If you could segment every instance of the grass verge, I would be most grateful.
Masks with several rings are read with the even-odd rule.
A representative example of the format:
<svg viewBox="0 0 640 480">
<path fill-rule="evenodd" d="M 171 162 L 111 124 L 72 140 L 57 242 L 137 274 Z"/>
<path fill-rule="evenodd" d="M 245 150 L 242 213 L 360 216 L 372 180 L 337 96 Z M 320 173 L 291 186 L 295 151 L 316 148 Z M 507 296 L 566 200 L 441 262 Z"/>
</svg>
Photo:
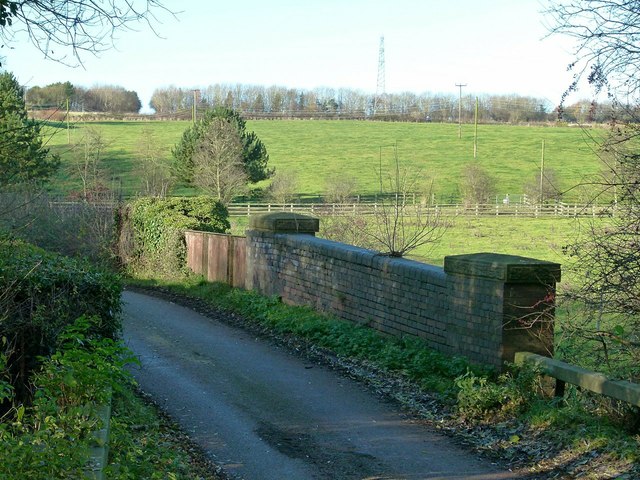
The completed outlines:
<svg viewBox="0 0 640 480">
<path fill-rule="evenodd" d="M 602 408 L 606 401 L 569 387 L 565 399 L 554 399 L 539 395 L 542 380 L 536 372 L 513 369 L 501 375 L 471 366 L 463 358 L 450 358 L 428 349 L 420 340 L 390 338 L 364 327 L 320 314 L 308 308 L 284 305 L 278 299 L 206 282 L 197 276 L 176 281 L 132 280 L 131 286 L 159 289 L 187 298 L 193 298 L 241 318 L 250 325 L 270 332 L 277 337 L 292 336 L 329 352 L 333 355 L 373 367 L 383 375 L 411 383 L 416 387 L 411 393 L 398 389 L 394 379 L 386 388 L 378 388 L 380 379 L 361 378 L 423 415 L 434 427 L 455 435 L 476 448 L 529 473 L 535 478 L 640 478 L 640 435 L 624 429 L 632 424 L 629 415 L 610 416 L 612 409 Z M 426 391 L 429 405 L 423 409 L 420 404 Z"/>
</svg>

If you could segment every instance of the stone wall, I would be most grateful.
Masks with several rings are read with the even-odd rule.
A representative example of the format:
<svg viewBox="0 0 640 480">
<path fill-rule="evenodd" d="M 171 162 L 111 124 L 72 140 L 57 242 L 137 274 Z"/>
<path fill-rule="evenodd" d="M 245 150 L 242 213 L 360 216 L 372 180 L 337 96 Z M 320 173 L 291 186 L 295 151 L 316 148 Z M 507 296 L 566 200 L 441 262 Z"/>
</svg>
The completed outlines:
<svg viewBox="0 0 640 480">
<path fill-rule="evenodd" d="M 423 338 L 434 348 L 444 353 L 465 356 L 474 362 L 501 368 L 505 361 L 512 361 L 515 351 L 525 350 L 549 356 L 553 349 L 553 309 L 556 283 L 560 278 L 560 265 L 526 258 L 486 253 L 445 257 L 444 268 L 405 259 L 387 257 L 371 251 L 314 237 L 319 227 L 318 220 L 300 215 L 279 213 L 252 218 L 246 240 L 246 276 L 244 286 L 267 295 L 277 295 L 289 304 L 306 305 L 395 336 L 409 335 Z M 190 266 L 209 271 L 203 264 L 203 254 L 188 240 Z M 210 250 L 207 259 L 218 258 Z"/>
</svg>

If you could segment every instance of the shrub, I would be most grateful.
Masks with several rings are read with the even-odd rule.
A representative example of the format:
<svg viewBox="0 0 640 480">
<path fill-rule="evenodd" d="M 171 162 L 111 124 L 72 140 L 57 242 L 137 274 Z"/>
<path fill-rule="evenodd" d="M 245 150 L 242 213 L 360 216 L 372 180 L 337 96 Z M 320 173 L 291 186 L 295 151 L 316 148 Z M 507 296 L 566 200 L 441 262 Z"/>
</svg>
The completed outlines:
<svg viewBox="0 0 640 480">
<path fill-rule="evenodd" d="M 122 262 L 135 275 L 152 272 L 157 276 L 171 276 L 184 271 L 186 259 L 186 246 L 183 233 L 189 229 L 212 232 L 223 233 L 229 229 L 228 212 L 225 206 L 208 196 L 200 196 L 189 198 L 141 198 L 125 206 L 120 212 L 119 225 L 120 234 L 119 249 Z"/>
<path fill-rule="evenodd" d="M 60 347 L 41 367 L 33 377 L 33 382 L 37 392 L 31 405 L 16 405 L 1 420 L 0 427 L 2 479 L 22 479 L 83 478 L 93 431 L 100 427 L 95 406 L 108 401 L 108 391 L 127 383 L 128 375 L 123 365 L 133 359 L 130 354 L 119 342 L 95 334 L 101 323 L 97 317 L 81 317 L 59 334 Z M 6 373 L 4 356 L 0 353 L 0 378 Z M 7 383 L 0 379 L 0 392 L 6 390 Z M 9 394 L 6 398 L 15 402 L 8 387 Z"/>
<path fill-rule="evenodd" d="M 77 318 L 84 315 L 95 316 L 100 319 L 91 326 L 96 333 L 109 338 L 115 338 L 121 330 L 120 309 L 121 284 L 119 278 L 114 274 L 96 269 L 83 262 L 47 252 L 37 247 L 18 241 L 0 241 L 0 332 L 0 336 L 7 339 L 4 349 L 7 353 L 12 378 L 19 399 L 26 395 L 29 375 L 39 363 L 38 357 L 51 355 L 57 346 L 59 336 L 63 329 Z"/>
<path fill-rule="evenodd" d="M 533 369 L 523 368 L 518 370 L 508 371 L 498 377 L 496 382 L 484 376 L 478 376 L 469 371 L 455 379 L 455 384 L 458 389 L 457 400 L 457 410 L 466 417 L 472 419 L 488 419 L 493 418 L 500 419 L 512 416 L 522 411 L 530 405 L 536 394 L 535 384 L 539 376 Z"/>
</svg>

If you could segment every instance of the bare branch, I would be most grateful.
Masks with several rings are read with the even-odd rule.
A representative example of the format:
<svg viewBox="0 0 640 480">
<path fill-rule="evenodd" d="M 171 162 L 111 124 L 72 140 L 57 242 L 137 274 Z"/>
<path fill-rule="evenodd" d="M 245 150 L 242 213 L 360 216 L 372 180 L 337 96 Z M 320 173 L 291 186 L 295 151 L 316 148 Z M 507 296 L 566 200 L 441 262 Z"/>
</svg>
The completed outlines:
<svg viewBox="0 0 640 480">
<path fill-rule="evenodd" d="M 176 16 L 158 0 L 24 0 L 9 2 L 11 9 L 5 13 L 10 19 L 0 30 L 0 36 L 8 43 L 12 43 L 18 33 L 26 33 L 32 42 L 47 58 L 69 65 L 82 65 L 82 56 L 87 53 L 96 55 L 114 46 L 116 32 L 124 30 L 133 30 L 136 25 L 143 24 L 156 33 L 155 26 L 159 22 L 157 12 L 164 12 Z"/>
</svg>

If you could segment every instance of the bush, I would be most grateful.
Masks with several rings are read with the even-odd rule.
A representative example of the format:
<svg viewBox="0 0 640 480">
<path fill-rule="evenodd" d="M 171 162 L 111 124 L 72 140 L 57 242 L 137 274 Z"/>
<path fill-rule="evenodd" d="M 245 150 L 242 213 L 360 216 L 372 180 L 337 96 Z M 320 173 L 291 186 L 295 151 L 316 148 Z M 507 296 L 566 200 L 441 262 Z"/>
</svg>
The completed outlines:
<svg viewBox="0 0 640 480">
<path fill-rule="evenodd" d="M 81 317 L 62 331 L 59 337 L 60 347 L 32 378 L 37 392 L 31 405 L 19 405 L 11 394 L 11 386 L 1 378 L 7 375 L 5 357 L 0 353 L 0 392 L 10 391 L 4 398 L 14 402 L 14 406 L 0 421 L 0 438 L 3 447 L 0 454 L 3 479 L 19 479 L 86 478 L 83 471 L 87 461 L 93 432 L 101 427 L 96 412 L 96 405 L 107 402 L 110 389 L 117 389 L 128 382 L 128 376 L 123 365 L 132 360 L 130 353 L 119 343 L 114 340 L 101 337 L 94 332 L 101 326 L 98 317 Z"/>
<path fill-rule="evenodd" d="M 29 376 L 39 363 L 38 357 L 51 355 L 56 349 L 60 333 L 78 317 L 85 315 L 98 317 L 99 321 L 94 323 L 92 327 L 97 334 L 114 339 L 121 331 L 120 309 L 121 283 L 119 278 L 114 274 L 96 269 L 80 261 L 50 253 L 23 242 L 5 240 L 0 243 L 0 300 L 0 337 L 6 338 L 4 349 L 7 353 L 11 376 L 19 398 L 26 397 Z"/>
<path fill-rule="evenodd" d="M 526 368 L 507 372 L 499 376 L 496 382 L 486 377 L 475 375 L 471 370 L 455 379 L 455 384 L 458 389 L 457 398 L 457 410 L 466 417 L 472 419 L 502 419 L 511 417 L 525 410 L 531 403 L 536 395 L 535 384 L 539 375 L 532 369 Z"/>
<path fill-rule="evenodd" d="M 125 206 L 120 212 L 119 225 L 120 236 L 119 247 L 121 261 L 133 275 L 142 275 L 146 272 L 152 272 L 157 276 L 173 276 L 184 271 L 186 264 L 186 246 L 184 236 L 185 231 L 190 229 L 211 232 L 223 233 L 229 229 L 228 212 L 225 206 L 208 196 L 201 196 L 189 198 L 141 198 Z"/>
</svg>

